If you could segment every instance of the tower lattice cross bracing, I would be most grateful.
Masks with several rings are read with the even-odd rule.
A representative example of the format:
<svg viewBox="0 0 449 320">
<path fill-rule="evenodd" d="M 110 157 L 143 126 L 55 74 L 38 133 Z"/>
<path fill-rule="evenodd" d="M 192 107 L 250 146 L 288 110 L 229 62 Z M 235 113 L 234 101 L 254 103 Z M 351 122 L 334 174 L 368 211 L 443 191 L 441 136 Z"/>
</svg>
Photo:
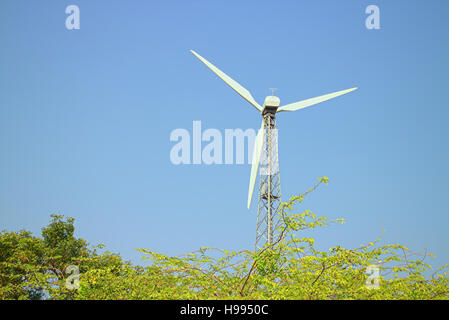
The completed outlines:
<svg viewBox="0 0 449 320">
<path fill-rule="evenodd" d="M 272 244 L 277 241 L 280 235 L 280 230 L 283 224 L 280 215 L 279 210 L 281 202 L 281 191 L 278 152 L 278 132 L 276 128 L 276 121 L 275 114 L 268 113 L 263 116 L 264 126 L 264 142 L 262 148 L 259 183 L 259 196 L 256 229 L 255 250 L 261 249 L 266 244 Z"/>
</svg>

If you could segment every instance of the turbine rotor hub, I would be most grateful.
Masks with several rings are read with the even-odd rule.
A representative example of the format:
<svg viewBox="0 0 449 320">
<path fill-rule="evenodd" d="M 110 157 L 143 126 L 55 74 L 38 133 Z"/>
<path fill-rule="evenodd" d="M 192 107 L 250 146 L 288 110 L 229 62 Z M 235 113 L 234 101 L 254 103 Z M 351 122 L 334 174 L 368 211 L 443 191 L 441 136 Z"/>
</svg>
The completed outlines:
<svg viewBox="0 0 449 320">
<path fill-rule="evenodd" d="M 274 115 L 276 112 L 280 104 L 280 100 L 279 97 L 273 96 L 274 95 L 270 96 L 267 96 L 264 101 L 262 114 L 265 115 L 263 114 L 269 113 Z"/>
</svg>

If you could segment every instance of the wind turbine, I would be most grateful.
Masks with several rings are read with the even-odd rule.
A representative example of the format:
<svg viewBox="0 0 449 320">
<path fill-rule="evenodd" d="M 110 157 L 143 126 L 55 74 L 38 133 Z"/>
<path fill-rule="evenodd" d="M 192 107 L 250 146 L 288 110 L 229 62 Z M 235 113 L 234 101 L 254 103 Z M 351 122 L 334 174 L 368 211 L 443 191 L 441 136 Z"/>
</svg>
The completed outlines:
<svg viewBox="0 0 449 320">
<path fill-rule="evenodd" d="M 190 50 L 194 55 L 242 97 L 260 112 L 262 116 L 262 123 L 255 140 L 250 179 L 247 205 L 249 211 L 255 184 L 259 164 L 261 164 L 259 187 L 258 213 L 257 217 L 255 247 L 256 250 L 261 248 L 266 244 L 271 244 L 275 241 L 276 233 L 280 228 L 282 223 L 278 212 L 281 202 L 280 176 L 278 162 L 278 140 L 276 125 L 276 113 L 287 111 L 294 111 L 308 107 L 348 93 L 357 89 L 357 87 L 332 93 L 282 106 L 280 106 L 280 99 L 273 94 L 275 89 L 271 88 L 272 95 L 266 97 L 262 107 L 255 100 L 249 91 L 212 64 L 207 60 L 194 51 Z"/>
</svg>

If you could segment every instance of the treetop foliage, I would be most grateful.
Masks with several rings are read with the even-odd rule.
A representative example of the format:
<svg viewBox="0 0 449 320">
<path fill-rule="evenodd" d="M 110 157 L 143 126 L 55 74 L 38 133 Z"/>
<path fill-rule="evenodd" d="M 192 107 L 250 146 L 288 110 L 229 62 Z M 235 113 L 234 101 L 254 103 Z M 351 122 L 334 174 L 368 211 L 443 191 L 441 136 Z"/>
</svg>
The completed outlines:
<svg viewBox="0 0 449 320">
<path fill-rule="evenodd" d="M 327 299 L 449 299 L 449 265 L 435 270 L 424 260 L 432 254 L 414 252 L 399 244 L 381 244 L 381 238 L 349 250 L 338 245 L 322 252 L 316 248 L 314 238 L 305 236 L 306 232 L 335 223 L 344 223 L 344 219 L 332 219 L 318 216 L 308 209 L 300 212 L 297 208 L 308 194 L 329 181 L 328 177 L 322 177 L 317 184 L 304 193 L 292 197 L 281 205 L 280 211 L 283 221 L 283 227 L 276 236 L 276 241 L 255 252 L 247 250 L 235 251 L 205 247 L 180 256 L 170 256 L 148 249 L 138 249 L 143 255 L 143 259 L 150 262 L 145 268 L 123 260 L 119 255 L 104 250 L 102 245 L 92 247 L 84 240 L 75 237 L 74 219 L 52 214 L 50 224 L 42 229 L 42 237 L 35 237 L 28 231 L 10 232 L 4 231 L 0 233 L 0 299 Z M 79 275 L 74 278 L 66 270 L 71 265 L 79 268 Z M 75 288 L 69 285 L 75 282 L 80 285 Z"/>
</svg>

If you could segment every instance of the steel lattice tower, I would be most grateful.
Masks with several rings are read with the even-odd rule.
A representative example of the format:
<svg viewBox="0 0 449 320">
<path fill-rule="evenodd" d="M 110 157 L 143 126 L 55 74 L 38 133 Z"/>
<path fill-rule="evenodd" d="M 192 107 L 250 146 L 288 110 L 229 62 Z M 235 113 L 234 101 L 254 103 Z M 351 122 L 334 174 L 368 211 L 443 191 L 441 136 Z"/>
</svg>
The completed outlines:
<svg viewBox="0 0 449 320">
<path fill-rule="evenodd" d="M 266 112 L 263 114 L 264 130 L 264 134 L 260 167 L 259 192 L 258 211 L 256 227 L 255 250 L 262 248 L 266 244 L 273 244 L 278 238 L 279 234 L 279 230 L 282 224 L 282 220 L 278 212 L 281 202 L 281 196 L 280 177 L 278 157 L 278 132 L 276 128 L 276 120 L 275 113 Z"/>
</svg>

